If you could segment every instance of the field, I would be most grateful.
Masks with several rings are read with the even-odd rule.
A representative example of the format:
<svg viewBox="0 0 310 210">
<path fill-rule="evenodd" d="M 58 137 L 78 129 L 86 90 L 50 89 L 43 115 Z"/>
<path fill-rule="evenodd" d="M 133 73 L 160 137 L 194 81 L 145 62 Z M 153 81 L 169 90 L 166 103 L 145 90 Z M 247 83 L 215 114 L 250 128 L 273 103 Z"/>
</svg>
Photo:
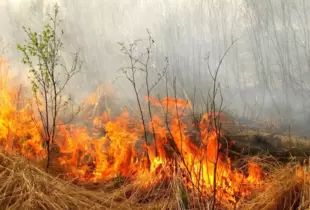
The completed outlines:
<svg viewBox="0 0 310 210">
<path fill-rule="evenodd" d="M 107 111 L 94 118 L 86 118 L 84 123 L 60 125 L 50 151 L 50 166 L 46 170 L 47 152 L 41 143 L 40 122 L 34 119 L 35 114 L 30 108 L 32 103 L 24 99 L 21 86 L 11 86 L 6 63 L 2 59 L 1 68 L 2 78 L 1 82 L 0 121 L 0 203 L 1 209 L 258 209 L 310 209 L 310 180 L 308 155 L 309 141 L 296 138 L 291 135 L 287 136 L 272 135 L 247 129 L 240 123 L 223 113 L 203 113 L 195 120 L 189 118 L 190 103 L 184 99 L 170 98 L 157 99 L 150 98 L 153 107 L 167 107 L 165 115 L 155 110 L 146 134 L 143 130 L 141 122 L 128 111 L 123 111 L 119 116 L 113 116 Z M 221 130 L 211 123 L 214 115 L 218 116 L 222 123 Z M 93 107 L 91 100 L 88 105 Z"/>
</svg>

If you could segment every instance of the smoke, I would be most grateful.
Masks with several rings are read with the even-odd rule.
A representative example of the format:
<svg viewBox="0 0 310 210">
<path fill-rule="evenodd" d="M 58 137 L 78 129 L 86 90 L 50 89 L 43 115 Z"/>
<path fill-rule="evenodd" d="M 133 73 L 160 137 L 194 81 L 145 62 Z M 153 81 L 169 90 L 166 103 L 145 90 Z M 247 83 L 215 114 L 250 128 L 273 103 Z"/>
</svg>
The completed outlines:
<svg viewBox="0 0 310 210">
<path fill-rule="evenodd" d="M 192 99 L 195 90 L 196 97 L 200 99 L 202 94 L 206 94 L 212 82 L 208 70 L 208 61 L 212 71 L 215 70 L 220 59 L 233 40 L 239 39 L 232 48 L 225 58 L 220 70 L 220 82 L 225 105 L 227 109 L 239 116 L 260 120 L 277 117 L 288 123 L 295 121 L 303 122 L 307 120 L 309 88 L 308 82 L 310 69 L 309 52 L 310 41 L 309 18 L 308 10 L 310 3 L 303 0 L 288 1 L 276 0 L 263 0 L 259 1 L 251 0 L 203 0 L 199 1 L 177 0 L 133 0 L 129 1 L 101 0 L 73 0 L 69 1 L 61 0 L 50 1 L 46 0 L 3 0 L 0 5 L 1 19 L 0 17 L 1 36 L 4 42 L 9 44 L 8 56 L 14 67 L 21 75 L 25 73 L 25 66 L 20 65 L 21 54 L 16 50 L 16 44 L 24 42 L 25 37 L 21 26 L 29 27 L 35 30 L 40 30 L 46 21 L 46 12 L 52 12 L 53 5 L 56 1 L 60 6 L 63 23 L 65 47 L 63 57 L 66 64 L 70 65 L 71 53 L 80 50 L 81 58 L 84 62 L 82 74 L 77 77 L 70 86 L 70 92 L 76 93 L 76 97 L 83 97 L 93 91 L 98 83 L 112 83 L 120 98 L 133 99 L 131 85 L 121 78 L 118 69 L 126 64 L 126 58 L 120 51 L 119 42 L 130 43 L 136 39 L 147 38 L 147 28 L 155 41 L 151 63 L 154 68 L 163 69 L 165 56 L 169 58 L 169 78 L 177 77 L 180 94 L 186 92 Z M 142 44 L 140 51 L 146 46 Z"/>
</svg>

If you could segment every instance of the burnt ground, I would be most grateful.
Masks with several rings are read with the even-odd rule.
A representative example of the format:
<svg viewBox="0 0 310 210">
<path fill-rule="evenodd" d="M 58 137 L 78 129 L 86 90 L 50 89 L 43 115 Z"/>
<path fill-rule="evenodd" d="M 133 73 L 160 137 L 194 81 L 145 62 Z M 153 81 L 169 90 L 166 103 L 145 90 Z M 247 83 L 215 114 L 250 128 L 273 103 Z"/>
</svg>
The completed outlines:
<svg viewBox="0 0 310 210">
<path fill-rule="evenodd" d="M 298 130 L 292 131 L 292 127 L 284 126 L 270 128 L 264 127 L 264 125 L 249 121 L 239 120 L 234 120 L 228 118 L 222 121 L 222 125 L 224 133 L 228 141 L 233 142 L 230 152 L 233 156 L 238 155 L 247 155 L 251 156 L 258 155 L 271 155 L 282 160 L 294 159 L 301 160 L 308 159 L 310 156 L 310 138 L 303 136 L 298 135 Z"/>
</svg>

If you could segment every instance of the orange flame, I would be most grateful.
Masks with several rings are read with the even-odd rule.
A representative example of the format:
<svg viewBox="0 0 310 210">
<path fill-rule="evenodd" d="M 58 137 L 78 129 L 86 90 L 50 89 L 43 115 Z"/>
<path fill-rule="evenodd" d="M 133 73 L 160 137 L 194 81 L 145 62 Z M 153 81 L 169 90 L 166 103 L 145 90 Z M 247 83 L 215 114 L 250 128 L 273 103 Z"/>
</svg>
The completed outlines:
<svg viewBox="0 0 310 210">
<path fill-rule="evenodd" d="M 39 132 L 41 125 L 38 121 L 34 121 L 32 117 L 32 113 L 30 109 L 30 104 L 26 102 L 23 104 L 19 104 L 20 100 L 20 88 L 13 88 L 9 86 L 8 82 L 9 76 L 8 65 L 5 59 L 0 59 L 0 76 L 1 74 L 0 86 L 0 145 L 7 151 L 14 153 L 19 153 L 24 155 L 31 159 L 38 158 L 44 158 L 46 154 L 45 150 L 42 147 L 41 137 Z"/>
<path fill-rule="evenodd" d="M 163 119 L 159 113 L 153 113 L 153 117 L 149 121 L 147 132 L 148 140 L 145 139 L 142 123 L 130 116 L 128 112 L 124 112 L 118 117 L 114 119 L 109 119 L 108 114 L 104 114 L 93 121 L 93 129 L 105 134 L 96 138 L 86 127 L 72 125 L 59 127 L 56 142 L 61 153 L 58 160 L 69 177 L 77 177 L 82 181 L 92 181 L 107 180 L 120 175 L 126 177 L 137 180 L 141 180 L 141 186 L 155 185 L 157 181 L 170 178 L 177 173 L 181 174 L 188 188 L 192 190 L 198 190 L 207 196 L 214 191 L 214 185 L 217 189 L 217 195 L 235 203 L 237 193 L 246 196 L 250 191 L 248 185 L 255 185 L 260 183 L 261 178 L 261 168 L 254 163 L 249 163 L 248 176 L 237 170 L 232 168 L 230 160 L 220 142 L 221 133 L 212 127 L 209 122 L 212 114 L 206 113 L 199 123 L 194 125 L 187 123 L 186 113 L 191 107 L 190 103 L 183 99 L 167 98 L 162 99 L 148 98 L 152 105 L 162 107 L 169 113 L 169 119 Z M 10 88 L 5 80 L 0 80 L 1 95 L 0 104 L 0 144 L 7 151 L 24 155 L 32 159 L 46 157 L 46 152 L 42 145 L 40 133 L 41 124 L 33 120 L 33 114 L 29 108 L 30 104 L 26 103 L 23 108 L 18 108 L 15 103 L 18 99 L 18 90 Z M 7 72 L 7 67 L 2 64 L 0 71 Z M 215 114 L 221 116 L 220 112 Z M 93 101 L 91 96 L 89 101 Z M 152 132 L 154 126 L 155 133 Z"/>
</svg>

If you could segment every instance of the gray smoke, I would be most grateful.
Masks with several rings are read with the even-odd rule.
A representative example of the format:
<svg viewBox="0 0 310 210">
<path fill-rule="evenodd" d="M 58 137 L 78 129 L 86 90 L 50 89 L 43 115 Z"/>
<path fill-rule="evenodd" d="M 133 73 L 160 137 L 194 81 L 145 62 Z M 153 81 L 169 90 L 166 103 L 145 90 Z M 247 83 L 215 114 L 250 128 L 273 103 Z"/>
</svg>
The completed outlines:
<svg viewBox="0 0 310 210">
<path fill-rule="evenodd" d="M 147 38 L 147 28 L 155 41 L 151 63 L 154 68 L 163 69 L 165 56 L 169 58 L 169 78 L 177 77 L 179 92 L 186 91 L 191 99 L 195 90 L 198 98 L 202 94 L 206 94 L 211 83 L 211 79 L 208 71 L 206 58 L 209 56 L 210 69 L 215 70 L 221 56 L 235 39 L 239 39 L 227 55 L 220 69 L 220 82 L 224 99 L 224 104 L 230 112 L 242 117 L 260 120 L 271 119 L 287 123 L 299 122 L 304 123 L 308 121 L 310 85 L 310 24 L 309 11 L 310 1 L 300 0 L 203 0 L 196 1 L 180 0 L 132 0 L 128 1 L 116 0 L 53 0 L 2 0 L 0 4 L 0 23 L 2 40 L 9 45 L 7 55 L 15 69 L 22 76 L 25 72 L 25 66 L 20 65 L 21 54 L 16 50 L 16 44 L 24 41 L 25 37 L 21 26 L 29 27 L 35 30 L 40 30 L 46 21 L 46 12 L 52 12 L 53 5 L 56 1 L 60 6 L 63 23 L 65 47 L 63 54 L 64 61 L 70 65 L 70 54 L 80 49 L 82 59 L 84 63 L 83 72 L 70 86 L 70 91 L 81 97 L 93 92 L 98 83 L 113 83 L 115 89 L 120 97 L 129 99 L 133 98 L 131 87 L 125 80 L 120 79 L 114 80 L 119 76 L 118 69 L 126 64 L 126 58 L 120 51 L 120 47 L 117 42 L 129 43 L 140 38 Z M 145 46 L 141 45 L 142 51 Z"/>
</svg>

